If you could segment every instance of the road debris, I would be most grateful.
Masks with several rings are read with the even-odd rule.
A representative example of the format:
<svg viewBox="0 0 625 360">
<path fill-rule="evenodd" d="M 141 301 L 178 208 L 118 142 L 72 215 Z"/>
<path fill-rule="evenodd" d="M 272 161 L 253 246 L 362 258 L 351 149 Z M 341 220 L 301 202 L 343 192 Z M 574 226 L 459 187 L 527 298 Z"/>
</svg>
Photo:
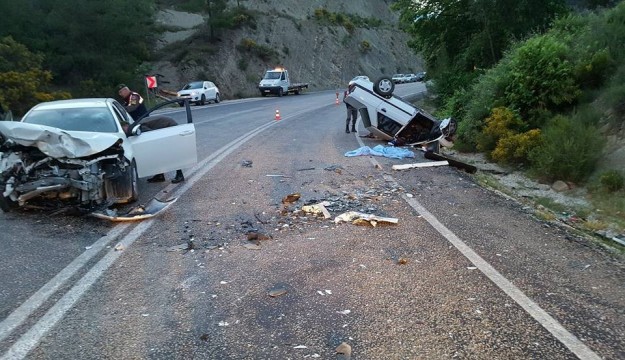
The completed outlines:
<svg viewBox="0 0 625 360">
<path fill-rule="evenodd" d="M 381 156 L 389 158 L 397 159 L 410 158 L 414 158 L 415 156 L 414 152 L 410 150 L 398 147 L 378 145 L 372 148 L 368 146 L 363 146 L 355 150 L 349 151 L 343 155 L 347 157 L 364 156 L 372 155 L 375 156 Z"/>
<path fill-rule="evenodd" d="M 445 160 L 441 161 L 425 162 L 419 163 L 405 164 L 393 165 L 392 168 L 394 170 L 403 170 L 415 168 L 435 167 L 442 166 L 448 166 L 449 164 L 448 160 Z"/>
<path fill-rule="evenodd" d="M 119 214 L 116 209 L 107 209 L 91 213 L 90 216 L 115 222 L 136 221 L 151 218 L 166 210 L 171 205 L 176 202 L 177 198 L 175 198 L 163 201 L 155 198 L 153 198 L 146 204 L 137 206 L 125 213 Z"/>
<path fill-rule="evenodd" d="M 464 170 L 469 173 L 473 173 L 477 172 L 477 167 L 468 164 L 454 159 L 450 157 L 429 151 L 424 154 L 425 159 L 443 161 L 445 160 L 448 161 L 450 166 L 458 168 Z"/>
<path fill-rule="evenodd" d="M 344 342 L 343 342 L 335 349 L 336 353 L 336 354 L 340 355 L 339 359 L 349 360 L 351 357 L 352 350 L 350 345 Z"/>
<path fill-rule="evenodd" d="M 282 177 L 289 178 L 291 177 L 286 175 L 280 174 L 268 174 L 265 176 L 270 177 Z"/>
<path fill-rule="evenodd" d="M 336 312 L 343 315 L 347 315 L 351 313 L 351 310 L 343 310 L 342 311 L 338 311 Z"/>
<path fill-rule="evenodd" d="M 310 205 L 301 206 L 303 207 L 300 209 L 306 213 L 317 215 L 323 215 L 324 219 L 328 219 L 332 217 L 326 207 L 331 205 L 331 203 L 327 201 L 322 202 L 316 204 Z"/>
<path fill-rule="evenodd" d="M 244 167 L 252 167 L 253 162 L 250 160 L 245 160 L 241 162 L 241 166 Z"/>
<path fill-rule="evenodd" d="M 370 225 L 376 227 L 379 223 L 394 224 L 398 223 L 398 218 L 382 217 L 371 214 L 369 214 L 353 211 L 349 211 L 338 216 L 333 220 L 337 224 L 343 222 L 350 222 L 355 225 Z"/>
<path fill-rule="evenodd" d="M 228 322 L 224 321 L 220 321 L 218 324 L 219 327 L 226 327 L 230 325 Z"/>
<path fill-rule="evenodd" d="M 400 265 L 404 265 L 408 263 L 408 259 L 404 258 L 399 258 L 397 263 Z"/>
<path fill-rule="evenodd" d="M 307 171 L 314 170 L 317 168 L 311 167 L 309 168 L 296 169 L 298 170 L 296 171 Z"/>
<path fill-rule="evenodd" d="M 287 293 L 287 289 L 283 286 L 279 285 L 280 286 L 275 286 L 275 287 L 269 290 L 268 295 L 271 297 L 277 297 L 283 295 Z"/>
<path fill-rule="evenodd" d="M 284 204 L 288 204 L 296 202 L 300 199 L 301 195 L 300 193 L 294 193 L 288 195 L 282 199 L 282 203 Z"/>
<path fill-rule="evenodd" d="M 297 345 L 299 346 L 295 346 L 294 349 L 307 349 L 307 346 L 303 345 Z"/>
<path fill-rule="evenodd" d="M 267 240 L 271 240 L 273 238 L 269 235 L 267 235 L 265 234 L 252 231 L 253 232 L 249 232 L 245 235 L 247 236 L 247 240 L 251 241 L 258 240 L 263 241 Z"/>
</svg>

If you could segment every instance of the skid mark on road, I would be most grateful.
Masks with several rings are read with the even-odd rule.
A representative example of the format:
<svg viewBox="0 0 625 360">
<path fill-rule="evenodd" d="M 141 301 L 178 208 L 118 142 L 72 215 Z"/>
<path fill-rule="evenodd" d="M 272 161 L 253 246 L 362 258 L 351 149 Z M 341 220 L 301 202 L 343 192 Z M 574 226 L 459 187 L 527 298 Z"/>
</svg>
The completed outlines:
<svg viewBox="0 0 625 360">
<path fill-rule="evenodd" d="M 511 298 L 558 340 L 580 359 L 602 359 L 599 355 L 594 352 L 580 340 L 563 327 L 557 320 L 552 317 L 543 309 L 520 290 L 473 250 L 442 223 L 422 205 L 418 201 L 403 194 L 402 198 L 438 232 L 445 238 L 470 261 L 499 288 Z M 394 183 L 397 187 L 401 188 L 400 184 L 390 175 L 383 175 L 384 179 L 389 182 Z M 378 161 L 371 157 L 369 159 L 375 168 L 382 168 Z M 365 146 L 364 142 L 357 135 L 357 140 L 360 146 Z"/>
</svg>

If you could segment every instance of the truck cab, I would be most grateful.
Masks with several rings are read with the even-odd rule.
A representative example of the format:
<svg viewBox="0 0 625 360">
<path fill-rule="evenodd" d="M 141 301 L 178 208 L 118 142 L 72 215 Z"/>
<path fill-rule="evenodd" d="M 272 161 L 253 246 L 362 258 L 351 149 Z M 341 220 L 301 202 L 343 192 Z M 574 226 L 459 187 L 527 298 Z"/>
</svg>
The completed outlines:
<svg viewBox="0 0 625 360">
<path fill-rule="evenodd" d="M 262 96 L 269 94 L 276 94 L 279 96 L 288 93 L 288 88 L 290 84 L 288 70 L 279 68 L 274 69 L 266 71 L 259 85 L 259 89 Z"/>
<path fill-rule="evenodd" d="M 276 68 L 271 70 L 266 71 L 258 86 L 261 96 L 265 96 L 268 94 L 275 94 L 278 96 L 286 95 L 290 92 L 298 95 L 304 88 L 308 88 L 308 84 L 291 83 L 289 76 L 288 70 L 281 68 Z"/>
</svg>

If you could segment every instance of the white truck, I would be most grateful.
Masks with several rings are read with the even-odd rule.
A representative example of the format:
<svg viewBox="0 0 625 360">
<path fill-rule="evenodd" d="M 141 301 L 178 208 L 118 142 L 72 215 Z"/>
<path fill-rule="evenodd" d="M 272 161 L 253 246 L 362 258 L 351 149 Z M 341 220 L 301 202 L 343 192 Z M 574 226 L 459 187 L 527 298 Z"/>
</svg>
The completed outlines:
<svg viewBox="0 0 625 360">
<path fill-rule="evenodd" d="M 297 95 L 304 90 L 308 88 L 308 83 L 291 83 L 287 69 L 281 68 L 276 68 L 271 70 L 266 71 L 258 86 L 261 96 L 265 96 L 268 94 L 276 94 L 277 96 L 281 96 L 293 93 Z"/>
</svg>

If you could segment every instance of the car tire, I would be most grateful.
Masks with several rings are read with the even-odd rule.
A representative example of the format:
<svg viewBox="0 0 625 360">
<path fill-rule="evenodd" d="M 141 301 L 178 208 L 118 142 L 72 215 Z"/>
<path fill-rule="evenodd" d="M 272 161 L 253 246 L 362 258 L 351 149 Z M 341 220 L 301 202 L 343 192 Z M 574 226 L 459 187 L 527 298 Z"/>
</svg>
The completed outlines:
<svg viewBox="0 0 625 360">
<path fill-rule="evenodd" d="M 218 92 L 215 96 L 215 103 L 219 103 L 220 101 L 220 96 Z"/>
<path fill-rule="evenodd" d="M 261 95 L 262 97 L 266 97 L 267 94 L 266 93 L 261 91 Z"/>
<path fill-rule="evenodd" d="M 282 97 L 283 95 L 283 89 L 280 87 L 278 91 L 278 97 Z"/>
<path fill-rule="evenodd" d="M 130 170 L 131 171 L 130 178 L 130 182 L 129 186 L 131 187 L 131 196 L 129 200 L 129 202 L 133 202 L 138 201 L 139 197 L 138 177 L 136 163 L 134 159 L 133 159 Z"/>
<path fill-rule="evenodd" d="M 12 201 L 1 195 L 0 196 L 0 209 L 4 212 L 10 212 L 12 208 L 14 208 L 13 204 L 14 205 Z"/>
<path fill-rule="evenodd" d="M 387 77 L 380 77 L 374 84 L 373 88 L 375 93 L 381 96 L 386 98 L 390 98 L 392 96 L 395 86 L 394 82 L 389 78 Z"/>
<path fill-rule="evenodd" d="M 205 95 L 202 95 L 200 101 L 199 100 L 198 105 L 204 105 L 206 101 L 206 99 Z"/>
</svg>

